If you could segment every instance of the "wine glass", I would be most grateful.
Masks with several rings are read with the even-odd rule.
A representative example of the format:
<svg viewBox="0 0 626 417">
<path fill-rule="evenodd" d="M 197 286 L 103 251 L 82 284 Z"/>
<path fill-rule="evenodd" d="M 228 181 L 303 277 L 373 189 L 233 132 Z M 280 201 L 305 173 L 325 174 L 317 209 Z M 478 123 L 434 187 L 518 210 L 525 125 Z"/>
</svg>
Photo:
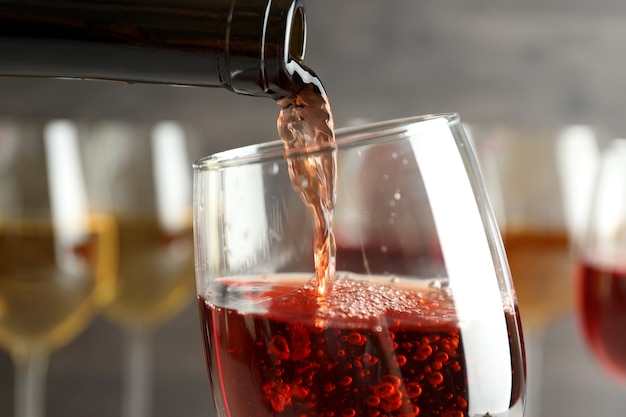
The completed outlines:
<svg viewBox="0 0 626 417">
<path fill-rule="evenodd" d="M 584 336 L 593 354 L 607 372 L 618 380 L 622 381 L 626 380 L 626 338 L 622 329 L 626 323 L 626 156 L 626 139 L 613 139 L 602 154 L 593 196 L 591 203 L 586 232 L 577 252 L 577 292 L 579 317 Z"/>
<path fill-rule="evenodd" d="M 572 125 L 561 128 L 512 128 L 471 125 L 468 129 L 500 228 L 516 292 L 524 330 L 528 371 L 528 388 L 525 414 L 532 417 L 541 415 L 542 367 L 545 335 L 548 327 L 570 310 L 573 299 L 573 246 L 582 229 L 581 225 L 585 216 L 584 205 L 591 187 L 589 180 L 593 175 L 597 161 L 597 138 L 594 129 L 589 126 Z"/>
<path fill-rule="evenodd" d="M 18 417 L 42 417 L 45 413 L 45 383 L 50 353 L 68 344 L 86 328 L 100 308 L 112 295 L 112 280 L 116 262 L 115 246 L 116 242 L 115 224 L 110 216 L 93 210 L 85 183 L 78 130 L 74 123 L 64 120 L 53 120 L 45 124 L 5 121 L 0 126 L 0 345 L 10 353 L 15 365 L 15 392 L 14 415 Z"/>
<path fill-rule="evenodd" d="M 91 187 L 100 190 L 98 204 L 114 215 L 118 227 L 119 241 L 119 267 L 116 274 L 114 298 L 103 312 L 104 317 L 121 327 L 123 334 L 123 358 L 122 417 L 149 417 L 152 412 L 153 333 L 167 320 L 175 316 L 193 301 L 194 287 L 191 201 L 192 183 L 191 161 L 188 156 L 186 135 L 181 125 L 175 122 L 164 121 L 152 126 L 114 121 L 104 121 L 93 125 L 87 141 L 90 157 Z"/>
<path fill-rule="evenodd" d="M 336 241 L 336 273 L 330 277 L 326 293 L 319 293 L 313 252 L 314 228 L 311 211 L 293 186 L 281 142 L 272 142 L 219 153 L 194 163 L 194 227 L 196 250 L 196 281 L 208 377 L 218 416 L 448 416 L 522 416 L 525 385 L 523 346 L 515 298 L 500 237 L 471 149 L 456 114 L 416 117 L 364 125 L 337 131 L 337 143 L 289 154 L 304 164 L 312 158 L 337 158 L 338 185 L 333 227 Z M 300 183 L 297 188 L 304 191 L 311 183 Z"/>
</svg>

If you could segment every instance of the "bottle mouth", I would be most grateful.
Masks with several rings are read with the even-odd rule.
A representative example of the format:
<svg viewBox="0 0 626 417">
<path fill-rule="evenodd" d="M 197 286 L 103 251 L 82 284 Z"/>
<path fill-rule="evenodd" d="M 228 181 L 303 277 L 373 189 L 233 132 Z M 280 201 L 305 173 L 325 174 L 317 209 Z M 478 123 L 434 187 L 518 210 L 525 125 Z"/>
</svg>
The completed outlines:
<svg viewBox="0 0 626 417">
<path fill-rule="evenodd" d="M 304 9 L 300 4 L 293 12 L 289 33 L 287 38 L 289 43 L 288 48 L 289 57 L 296 61 L 300 62 L 304 60 L 306 45 L 306 22 Z"/>
<path fill-rule="evenodd" d="M 284 97 L 290 87 L 291 78 L 304 59 L 307 38 L 306 17 L 304 0 L 233 0 L 233 5 L 230 11 L 226 36 L 226 48 L 223 65 L 220 69 L 220 76 L 232 91 L 242 94 L 275 98 Z"/>
</svg>

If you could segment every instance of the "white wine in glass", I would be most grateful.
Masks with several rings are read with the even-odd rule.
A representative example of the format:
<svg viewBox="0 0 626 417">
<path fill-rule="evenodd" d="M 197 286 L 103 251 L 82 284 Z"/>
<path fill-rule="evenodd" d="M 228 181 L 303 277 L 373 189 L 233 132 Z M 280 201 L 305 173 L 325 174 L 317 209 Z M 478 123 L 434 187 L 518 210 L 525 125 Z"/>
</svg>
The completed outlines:
<svg viewBox="0 0 626 417">
<path fill-rule="evenodd" d="M 126 417 L 147 417 L 151 415 L 152 401 L 152 335 L 159 326 L 176 315 L 193 300 L 194 279 L 191 204 L 191 162 L 187 155 L 187 141 L 181 125 L 173 122 L 160 122 L 151 129 L 139 125 L 117 122 L 103 122 L 93 127 L 90 140 L 92 187 L 102 190 L 100 204 L 115 215 L 119 236 L 119 267 L 116 273 L 114 298 L 104 311 L 104 316 L 120 326 L 124 333 L 125 347 L 124 378 L 122 415 Z"/>
<path fill-rule="evenodd" d="M 42 417 L 45 413 L 45 379 L 49 354 L 71 342 L 90 322 L 112 295 L 117 256 L 116 249 L 116 226 L 111 216 L 93 211 L 86 189 L 77 127 L 71 122 L 58 120 L 47 123 L 43 128 L 35 124 L 8 122 L 0 124 L 0 147 L 3 151 L 0 163 L 0 303 L 0 345 L 10 353 L 16 367 L 15 402 L 15 417 Z"/>
</svg>

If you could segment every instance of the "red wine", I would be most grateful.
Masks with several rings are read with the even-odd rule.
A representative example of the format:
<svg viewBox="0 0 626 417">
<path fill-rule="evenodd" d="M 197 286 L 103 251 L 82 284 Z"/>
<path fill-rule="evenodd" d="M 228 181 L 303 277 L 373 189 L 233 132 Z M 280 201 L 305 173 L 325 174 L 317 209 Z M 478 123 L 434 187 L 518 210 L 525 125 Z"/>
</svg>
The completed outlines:
<svg viewBox="0 0 626 417">
<path fill-rule="evenodd" d="M 582 325 L 585 336 L 597 357 L 609 372 L 622 379 L 626 379 L 626 335 L 623 330 L 626 325 L 626 264 L 605 267 L 595 263 L 587 262 L 579 266 L 579 287 L 578 292 Z"/>
<path fill-rule="evenodd" d="M 217 280 L 199 302 L 207 367 L 219 415 L 228 416 L 328 417 L 385 416 L 464 417 L 472 410 L 483 410 L 483 404 L 469 404 L 471 387 L 481 383 L 480 378 L 489 373 L 490 358 L 485 357 L 482 349 L 474 350 L 463 341 L 474 336 L 474 326 L 488 326 L 490 337 L 498 337 L 498 327 L 470 321 L 462 324 L 455 311 L 453 298 L 440 282 L 410 287 L 407 281 L 394 286 L 386 280 L 369 281 L 353 276 L 337 277 L 324 305 L 318 304 L 314 284 L 305 284 L 297 278 L 238 278 Z M 505 312 L 511 349 L 510 375 L 498 385 L 512 386 L 504 401 L 512 407 L 520 400 L 524 372 L 513 312 Z M 470 367 L 485 366 L 470 375 Z"/>
</svg>

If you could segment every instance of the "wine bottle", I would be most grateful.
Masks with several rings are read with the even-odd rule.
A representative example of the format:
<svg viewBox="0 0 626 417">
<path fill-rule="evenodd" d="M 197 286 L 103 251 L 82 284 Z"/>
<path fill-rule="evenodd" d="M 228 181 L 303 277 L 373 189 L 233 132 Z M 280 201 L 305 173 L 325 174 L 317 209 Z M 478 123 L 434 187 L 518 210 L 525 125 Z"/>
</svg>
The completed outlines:
<svg viewBox="0 0 626 417">
<path fill-rule="evenodd" d="M 285 95 L 294 72 L 304 57 L 306 38 L 306 22 L 302 0 L 10 0 L 0 0 L 0 76 L 78 78 L 225 88 L 240 94 L 278 98 Z"/>
</svg>

